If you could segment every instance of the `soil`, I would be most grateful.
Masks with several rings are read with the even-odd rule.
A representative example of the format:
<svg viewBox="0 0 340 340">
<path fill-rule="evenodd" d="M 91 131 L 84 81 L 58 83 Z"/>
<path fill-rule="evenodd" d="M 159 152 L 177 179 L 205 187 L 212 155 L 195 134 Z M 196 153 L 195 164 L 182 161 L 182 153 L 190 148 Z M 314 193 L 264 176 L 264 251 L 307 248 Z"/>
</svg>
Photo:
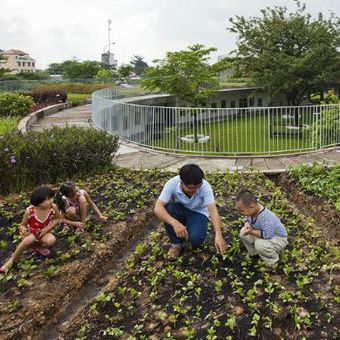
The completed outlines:
<svg viewBox="0 0 340 340">
<path fill-rule="evenodd" d="M 104 285 L 103 278 L 108 272 L 107 264 L 111 267 L 115 266 L 115 261 L 122 257 L 123 253 L 128 250 L 134 242 L 142 237 L 155 223 L 153 215 L 150 209 L 146 211 L 141 210 L 134 215 L 129 223 L 125 222 L 121 222 L 108 226 L 105 231 L 107 238 L 107 242 L 96 242 L 88 257 L 64 264 L 55 276 L 47 281 L 42 279 L 40 275 L 33 276 L 30 285 L 35 288 L 29 289 L 22 289 L 14 287 L 8 290 L 4 295 L 1 303 L 3 307 L 10 305 L 14 295 L 20 302 L 19 310 L 14 317 L 10 314 L 5 313 L 5 309 L 1 308 L 0 315 L 0 321 L 3 326 L 0 329 L 2 339 L 24 339 L 30 337 L 36 338 L 38 333 L 42 332 L 42 325 L 51 329 L 51 325 L 59 321 L 63 316 L 67 307 L 77 303 L 85 286 L 90 284 L 93 290 L 93 282 L 100 282 L 100 285 Z M 51 333 L 49 329 L 48 333 L 50 338 Z M 86 233 L 82 236 L 86 238 Z"/>
<path fill-rule="evenodd" d="M 306 216 L 309 216 L 313 218 L 322 238 L 326 241 L 335 246 L 339 246 L 340 244 L 339 234 L 340 216 L 340 211 L 335 208 L 332 204 L 323 199 L 317 197 L 310 193 L 302 191 L 294 181 L 285 173 L 278 177 L 276 181 L 284 190 L 290 202 L 296 206 L 298 210 Z"/>
</svg>

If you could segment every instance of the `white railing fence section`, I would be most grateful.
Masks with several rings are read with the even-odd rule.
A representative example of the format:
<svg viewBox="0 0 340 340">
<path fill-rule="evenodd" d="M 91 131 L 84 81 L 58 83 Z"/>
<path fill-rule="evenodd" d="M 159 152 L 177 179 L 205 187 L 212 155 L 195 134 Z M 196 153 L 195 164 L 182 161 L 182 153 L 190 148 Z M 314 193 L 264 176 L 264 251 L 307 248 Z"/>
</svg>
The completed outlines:
<svg viewBox="0 0 340 340">
<path fill-rule="evenodd" d="M 207 155 L 243 155 L 280 154 L 320 149 L 340 144 L 340 104 L 324 105 L 265 107 L 227 108 L 203 108 L 169 107 L 133 104 L 131 98 L 143 94 L 131 88 L 125 89 L 116 88 L 97 91 L 92 95 L 92 120 L 99 127 L 117 135 L 126 140 L 151 148 L 172 152 L 177 152 Z"/>
</svg>

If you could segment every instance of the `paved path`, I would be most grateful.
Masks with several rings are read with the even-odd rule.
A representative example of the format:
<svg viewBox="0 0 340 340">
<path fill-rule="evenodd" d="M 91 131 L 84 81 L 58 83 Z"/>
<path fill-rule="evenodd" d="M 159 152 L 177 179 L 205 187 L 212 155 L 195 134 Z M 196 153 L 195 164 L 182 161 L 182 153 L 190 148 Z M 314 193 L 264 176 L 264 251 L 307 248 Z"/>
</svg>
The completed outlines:
<svg viewBox="0 0 340 340">
<path fill-rule="evenodd" d="M 120 147 L 115 157 L 114 162 L 118 166 L 138 169 L 143 168 L 160 168 L 175 171 L 185 164 L 189 162 L 195 163 L 201 166 L 203 170 L 222 170 L 239 171 L 252 169 L 256 169 L 265 173 L 279 173 L 284 172 L 289 166 L 293 167 L 303 163 L 323 162 L 325 161 L 331 164 L 340 163 L 340 147 L 326 150 L 296 155 L 268 157 L 203 157 L 179 155 L 171 153 L 167 154 L 144 148 L 140 148 L 132 143 L 121 142 Z M 90 127 L 89 121 L 91 109 L 91 105 L 85 105 L 65 110 L 40 119 L 37 123 L 32 126 L 32 130 L 36 130 L 40 131 L 55 126 L 75 125 L 79 126 Z"/>
</svg>

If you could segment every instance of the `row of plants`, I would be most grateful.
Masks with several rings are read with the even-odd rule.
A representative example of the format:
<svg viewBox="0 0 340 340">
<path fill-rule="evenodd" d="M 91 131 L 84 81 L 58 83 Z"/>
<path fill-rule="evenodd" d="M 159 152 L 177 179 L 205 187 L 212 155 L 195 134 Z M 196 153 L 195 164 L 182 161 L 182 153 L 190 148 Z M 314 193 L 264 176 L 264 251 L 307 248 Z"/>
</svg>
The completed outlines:
<svg viewBox="0 0 340 340">
<path fill-rule="evenodd" d="M 30 132 L 24 135 L 19 133 L 15 134 L 7 134 L 0 137 L 0 193 L 14 192 L 40 184 L 45 183 L 55 183 L 56 181 L 65 179 L 75 175 L 85 175 L 90 172 L 100 171 L 111 164 L 112 158 L 118 146 L 118 138 L 103 131 L 73 127 L 61 128 L 55 127 L 49 131 L 39 132 Z"/>
<path fill-rule="evenodd" d="M 14 313 L 23 308 L 22 302 L 24 296 L 28 296 L 34 301 L 34 295 L 37 290 L 34 282 L 47 286 L 52 279 L 60 281 L 60 287 L 64 286 L 65 277 L 57 276 L 62 267 L 73 262 L 82 261 L 92 256 L 95 243 L 105 243 L 108 238 L 107 225 L 103 225 L 93 217 L 93 213 L 91 210 L 85 224 L 85 233 L 81 235 L 73 232 L 64 235 L 60 226 L 58 226 L 55 233 L 58 241 L 50 257 L 43 260 L 28 251 L 23 255 L 19 261 L 7 275 L 0 274 L 0 294 L 9 298 L 9 310 L 5 304 L 1 305 L 6 309 L 0 308 L 0 332 L 5 318 L 12 318 Z M 132 216 L 141 208 L 145 209 L 152 206 L 162 184 L 169 179 L 169 173 L 161 172 L 157 170 L 137 172 L 111 167 L 106 172 L 81 179 L 77 178 L 76 183 L 79 187 L 87 190 L 102 212 L 109 218 L 109 222 L 113 223 L 126 220 L 131 220 Z M 0 200 L 0 263 L 4 262 L 18 244 L 19 238 L 18 227 L 25 209 L 29 204 L 29 192 L 22 191 L 14 195 L 10 195 Z M 53 183 L 57 190 L 60 183 Z M 75 280 L 80 273 L 74 272 Z M 48 295 L 49 291 L 43 292 Z M 150 186 L 151 181 L 154 185 Z"/>
<path fill-rule="evenodd" d="M 63 334 L 65 339 L 106 339 L 113 338 L 136 339 L 148 339 L 155 336 L 162 339 L 245 339 L 250 337 L 279 339 L 336 338 L 339 334 L 339 320 L 336 312 L 340 297 L 339 282 L 339 250 L 325 244 L 320 238 L 312 220 L 304 218 L 291 207 L 282 190 L 262 175 L 248 174 L 213 173 L 206 176 L 214 189 L 223 224 L 223 230 L 229 245 L 224 256 L 216 256 L 212 232 L 203 248 L 192 252 L 186 251 L 181 259 L 174 264 L 166 259 L 166 246 L 168 242 L 163 228 L 153 231 L 146 241 L 137 245 L 134 253 L 127 259 L 117 275 L 115 287 L 104 290 L 76 317 L 76 325 L 69 319 L 70 328 Z M 288 230 L 289 244 L 282 254 L 278 267 L 274 270 L 267 269 L 261 260 L 248 257 L 239 239 L 239 231 L 243 220 L 234 207 L 234 196 L 242 188 L 248 188 L 256 193 L 263 203 L 280 217 Z M 120 193 L 136 200 L 140 195 L 129 191 Z M 158 181 L 148 179 L 151 187 L 159 191 Z M 135 172 L 132 181 L 141 176 Z"/>
<path fill-rule="evenodd" d="M 340 210 L 340 165 L 338 164 L 333 167 L 330 167 L 325 164 L 313 163 L 315 164 L 304 164 L 298 167 L 290 168 L 289 174 L 291 179 L 304 191 L 308 193 L 324 199 L 330 202 L 336 209 Z"/>
</svg>

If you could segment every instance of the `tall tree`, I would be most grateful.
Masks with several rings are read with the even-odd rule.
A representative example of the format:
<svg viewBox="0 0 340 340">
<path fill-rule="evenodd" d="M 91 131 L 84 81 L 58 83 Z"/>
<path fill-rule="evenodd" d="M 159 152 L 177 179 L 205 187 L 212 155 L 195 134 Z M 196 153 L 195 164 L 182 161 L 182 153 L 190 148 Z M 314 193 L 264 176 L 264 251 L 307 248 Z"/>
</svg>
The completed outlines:
<svg viewBox="0 0 340 340">
<path fill-rule="evenodd" d="M 192 46 L 189 46 L 187 50 L 166 53 L 166 58 L 161 60 L 155 60 L 157 66 L 146 68 L 145 77 L 141 83 L 142 87 L 152 91 L 157 90 L 174 95 L 176 99 L 176 106 L 184 105 L 188 104 L 193 107 L 201 106 L 206 100 L 212 97 L 219 85 L 218 77 L 219 69 L 219 64 L 211 65 L 208 62 L 210 58 L 210 53 L 216 50 L 215 48 L 205 48 L 202 44 L 197 44 Z M 177 123 L 176 128 L 176 146 L 178 150 L 180 144 L 179 127 Z M 195 142 L 197 142 L 196 121 L 197 114 L 194 109 Z M 176 122 L 179 122 L 179 110 L 176 110 Z"/>
<path fill-rule="evenodd" d="M 340 19 L 332 14 L 326 21 L 321 13 L 316 19 L 306 12 L 306 6 L 295 0 L 297 10 L 289 13 L 286 7 L 276 7 L 263 9 L 260 16 L 247 18 L 239 16 L 230 19 L 231 24 L 230 31 L 238 35 L 237 48 L 235 52 L 238 59 L 237 70 L 253 77 L 255 83 L 265 87 L 271 96 L 281 93 L 285 94 L 289 104 L 298 106 L 308 94 L 324 90 L 328 81 L 338 79 L 340 70 L 334 67 L 339 64 L 340 30 Z"/>
<path fill-rule="evenodd" d="M 133 68 L 133 72 L 137 74 L 135 75 L 139 75 L 143 74 L 144 70 L 148 67 L 148 64 L 143 60 L 144 58 L 138 55 L 134 55 L 130 63 L 131 64 Z"/>
<path fill-rule="evenodd" d="M 131 74 L 133 70 L 133 67 L 129 64 L 122 64 L 118 69 L 118 75 L 122 78 L 128 78 Z"/>
</svg>

